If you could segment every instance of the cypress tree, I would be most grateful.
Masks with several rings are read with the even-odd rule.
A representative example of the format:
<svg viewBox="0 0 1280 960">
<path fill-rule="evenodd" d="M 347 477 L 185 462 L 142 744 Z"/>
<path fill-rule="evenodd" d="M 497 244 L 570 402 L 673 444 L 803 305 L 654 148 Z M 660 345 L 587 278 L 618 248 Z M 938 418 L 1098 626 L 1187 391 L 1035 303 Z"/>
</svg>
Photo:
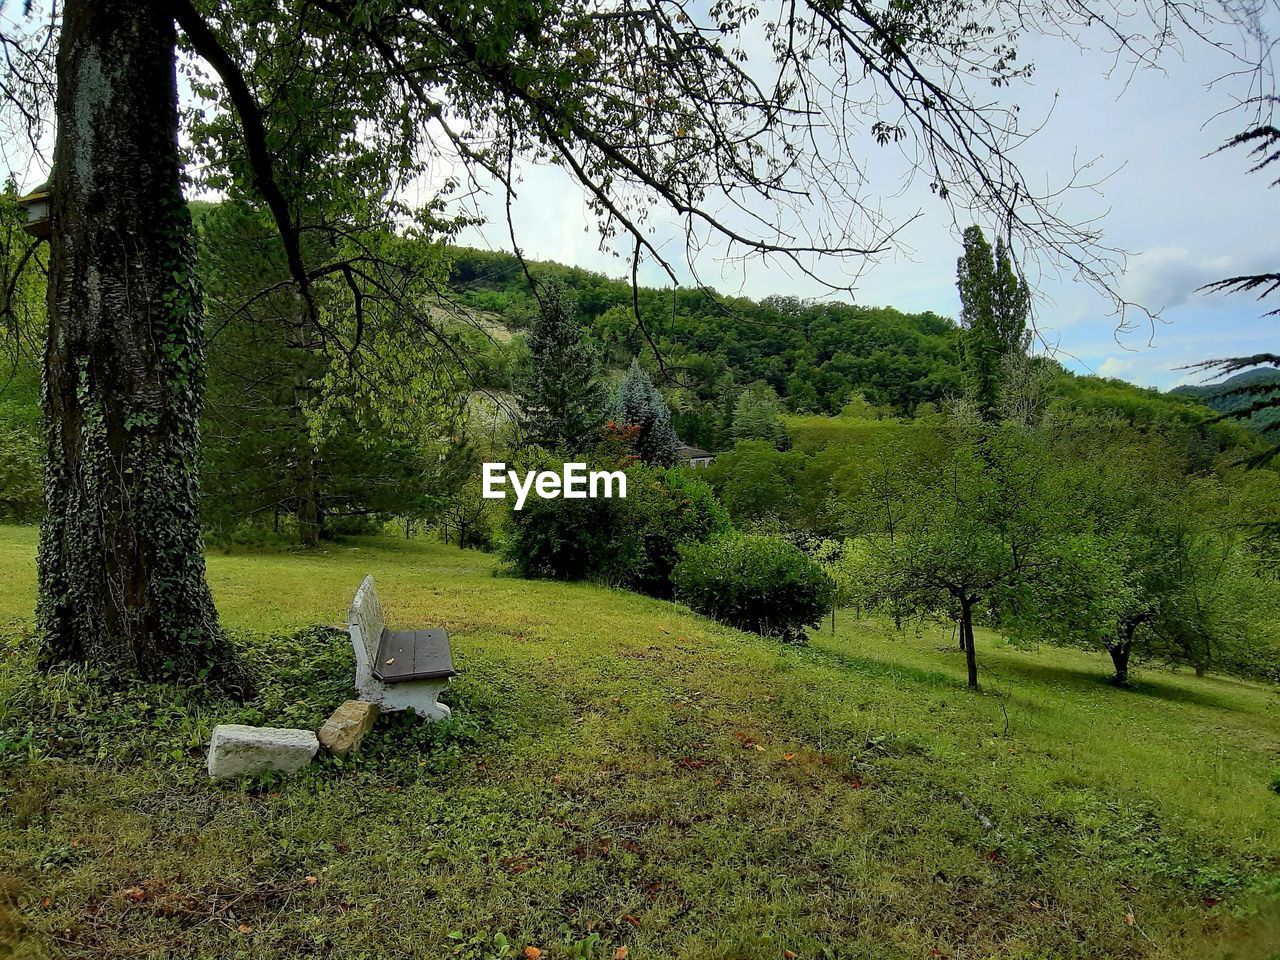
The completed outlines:
<svg viewBox="0 0 1280 960">
<path fill-rule="evenodd" d="M 1030 304 L 1029 289 L 1016 273 L 1007 247 L 998 237 L 994 251 L 977 225 L 966 228 L 963 236 L 964 252 L 957 263 L 957 285 L 961 301 L 960 334 L 961 367 L 966 396 L 973 401 L 983 419 L 994 420 L 999 401 L 1002 368 L 1005 357 L 1026 351 L 1028 337 L 1026 328 Z"/>
</svg>

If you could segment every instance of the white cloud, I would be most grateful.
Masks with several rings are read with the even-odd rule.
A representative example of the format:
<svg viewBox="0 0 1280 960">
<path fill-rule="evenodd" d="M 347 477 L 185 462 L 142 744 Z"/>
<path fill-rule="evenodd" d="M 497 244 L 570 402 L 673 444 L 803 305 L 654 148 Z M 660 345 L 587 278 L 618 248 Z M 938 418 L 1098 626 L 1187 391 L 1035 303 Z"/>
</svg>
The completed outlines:
<svg viewBox="0 0 1280 960">
<path fill-rule="evenodd" d="M 1124 360 L 1113 356 L 1109 356 L 1098 366 L 1097 371 L 1100 376 L 1110 378 L 1120 378 L 1124 373 L 1132 368 L 1133 364 L 1133 360 Z"/>
</svg>

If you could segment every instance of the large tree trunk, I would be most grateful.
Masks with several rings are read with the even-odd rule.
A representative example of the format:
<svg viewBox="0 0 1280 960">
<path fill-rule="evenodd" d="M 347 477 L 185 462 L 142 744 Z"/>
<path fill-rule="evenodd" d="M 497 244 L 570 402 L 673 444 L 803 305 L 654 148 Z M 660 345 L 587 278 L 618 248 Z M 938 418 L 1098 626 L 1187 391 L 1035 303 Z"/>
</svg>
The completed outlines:
<svg viewBox="0 0 1280 960">
<path fill-rule="evenodd" d="M 961 604 L 961 621 L 960 626 L 961 642 L 965 652 L 969 687 L 975 690 L 979 688 L 972 618 L 972 605 L 974 601 L 969 599 L 962 599 Z"/>
<path fill-rule="evenodd" d="M 88 662 L 151 679 L 230 663 L 205 578 L 198 510 L 197 427 L 204 373 L 200 308 L 190 240 L 190 218 L 181 192 L 177 132 L 174 23 L 159 3 L 148 0 L 66 0 L 58 56 L 48 330 L 44 398 L 48 430 L 45 515 L 40 544 L 38 617 L 44 663 Z"/>
</svg>

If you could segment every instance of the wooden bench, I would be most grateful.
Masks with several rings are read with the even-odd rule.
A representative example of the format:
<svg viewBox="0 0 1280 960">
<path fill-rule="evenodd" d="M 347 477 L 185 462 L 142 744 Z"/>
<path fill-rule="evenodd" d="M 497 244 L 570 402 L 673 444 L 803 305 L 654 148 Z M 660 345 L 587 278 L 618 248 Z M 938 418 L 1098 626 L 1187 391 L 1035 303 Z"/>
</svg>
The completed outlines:
<svg viewBox="0 0 1280 960">
<path fill-rule="evenodd" d="M 348 614 L 348 628 L 356 658 L 355 688 L 360 700 L 378 704 L 382 712 L 394 712 L 410 709 L 420 716 L 439 719 L 450 715 L 450 708 L 437 700 L 455 674 L 448 634 L 440 629 L 393 631 L 387 629 L 372 575 L 367 575 L 357 590 Z"/>
</svg>

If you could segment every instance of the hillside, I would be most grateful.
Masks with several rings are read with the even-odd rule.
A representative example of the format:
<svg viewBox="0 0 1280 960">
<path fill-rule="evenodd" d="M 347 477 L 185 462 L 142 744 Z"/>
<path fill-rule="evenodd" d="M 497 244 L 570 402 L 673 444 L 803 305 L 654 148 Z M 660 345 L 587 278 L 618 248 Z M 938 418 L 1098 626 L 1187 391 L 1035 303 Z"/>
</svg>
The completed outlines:
<svg viewBox="0 0 1280 960">
<path fill-rule="evenodd" d="M 1221 413 L 1227 413 L 1246 408 L 1258 401 L 1280 395 L 1280 370 L 1265 367 L 1242 372 L 1217 383 L 1198 385 L 1186 385 L 1175 388 L 1172 393 L 1192 398 Z M 1254 429 L 1260 431 L 1269 426 L 1280 422 L 1280 407 L 1256 412 L 1245 421 Z M 1264 389 L 1274 384 L 1275 390 Z"/>
<path fill-rule="evenodd" d="M 1067 651 L 1019 652 L 980 632 L 989 693 L 965 693 L 962 661 L 943 630 L 904 631 L 842 615 L 799 650 L 716 626 L 673 605 L 603 588 L 494 578 L 491 557 L 416 541 L 368 540 L 303 554 L 212 554 L 208 571 L 221 612 L 267 680 L 248 707 L 151 686 L 112 696 L 69 674 L 55 683 L 33 684 L 30 633 L 36 531 L 0 527 L 0 622 L 9 621 L 0 673 L 0 929 L 29 956 L 508 956 L 669 958 L 1191 958 L 1275 956 L 1280 888 L 1280 712 L 1274 687 L 1144 670 L 1134 692 L 1105 686 L 1100 658 Z M 339 620 L 361 575 L 375 573 L 391 623 L 447 626 L 461 672 L 450 694 L 458 716 L 438 728 L 385 718 L 358 760 L 260 786 L 214 785 L 203 776 L 203 751 L 217 721 L 315 726 L 346 695 L 352 662 L 345 634 L 297 631 L 317 619 Z"/>
<path fill-rule="evenodd" d="M 907 313 L 888 307 L 770 297 L 758 302 L 738 297 L 709 296 L 702 291 L 641 288 L 636 299 L 649 336 L 637 328 L 630 282 L 551 262 L 529 264 L 533 277 L 560 280 L 576 297 L 579 317 L 591 330 L 609 366 L 624 369 L 637 354 L 654 367 L 654 345 L 664 355 L 660 379 L 672 405 L 673 421 L 683 439 L 716 451 L 732 445 L 727 422 L 737 395 L 751 383 L 768 383 L 783 399 L 791 413 L 834 415 L 857 396 L 898 416 L 913 416 L 924 405 L 938 405 L 962 391 L 955 323 L 933 312 Z M 1204 422 L 1210 415 L 1194 396 L 1170 394 L 1116 380 L 1076 375 L 1060 367 L 1049 390 L 1059 401 L 1073 408 L 1116 415 L 1138 425 L 1184 428 Z M 452 250 L 451 291 L 463 304 L 501 323 L 510 332 L 520 332 L 537 310 L 522 267 L 512 254 L 461 248 Z M 505 386 L 506 364 L 494 362 L 495 387 Z"/>
</svg>

